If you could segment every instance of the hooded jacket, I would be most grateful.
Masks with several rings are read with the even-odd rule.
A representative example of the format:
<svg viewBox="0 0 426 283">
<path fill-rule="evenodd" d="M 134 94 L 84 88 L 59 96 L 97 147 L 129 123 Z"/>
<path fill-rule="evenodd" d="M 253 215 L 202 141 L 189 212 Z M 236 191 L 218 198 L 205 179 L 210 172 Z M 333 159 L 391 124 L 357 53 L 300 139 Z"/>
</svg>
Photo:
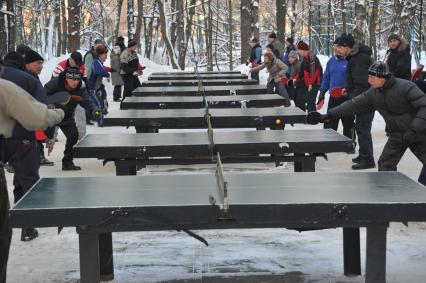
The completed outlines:
<svg viewBox="0 0 426 283">
<path fill-rule="evenodd" d="M 397 78 L 409 80 L 411 79 L 411 60 L 410 47 L 408 43 L 405 39 L 401 39 L 400 45 L 395 49 L 388 49 L 386 54 L 387 58 L 386 62 L 388 65 L 390 72 Z"/>
<path fill-rule="evenodd" d="M 252 71 L 259 71 L 265 68 L 266 68 L 269 74 L 267 81 L 268 83 L 272 81 L 273 79 L 275 83 L 279 83 L 281 79 L 286 77 L 286 74 L 288 69 L 287 65 L 283 63 L 279 58 L 274 57 L 273 61 L 269 64 L 266 64 L 265 62 L 258 66 L 252 69 Z"/>
<path fill-rule="evenodd" d="M 368 69 L 372 63 L 372 52 L 371 48 L 357 41 L 356 41 L 350 53 L 347 57 L 348 62 L 347 71 L 347 85 L 346 89 L 349 97 L 352 98 L 362 93 L 370 88 L 368 81 Z"/>
<path fill-rule="evenodd" d="M 390 134 L 395 133 L 404 133 L 411 130 L 421 134 L 426 132 L 426 94 L 421 91 L 413 82 L 392 77 L 385 82 L 383 87 L 379 89 L 375 89 L 371 87 L 366 91 L 354 98 L 345 102 L 339 106 L 328 110 L 333 117 L 349 116 L 358 113 L 369 112 L 376 110 L 382 115 L 386 123 L 386 132 Z"/>
</svg>

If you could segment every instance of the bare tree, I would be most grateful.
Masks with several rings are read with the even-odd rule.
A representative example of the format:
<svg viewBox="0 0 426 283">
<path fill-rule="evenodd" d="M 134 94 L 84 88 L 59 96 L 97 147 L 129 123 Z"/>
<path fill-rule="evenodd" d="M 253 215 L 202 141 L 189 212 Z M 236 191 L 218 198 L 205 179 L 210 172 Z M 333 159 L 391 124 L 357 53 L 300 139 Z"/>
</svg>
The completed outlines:
<svg viewBox="0 0 426 283">
<path fill-rule="evenodd" d="M 56 15 L 55 20 L 55 30 L 56 38 L 55 36 L 56 44 L 56 55 L 58 58 L 61 54 L 61 50 L 62 48 L 61 43 L 62 45 L 61 38 L 61 33 L 62 35 L 60 20 L 61 22 L 61 1 L 63 0 L 57 0 L 56 10 L 55 15 Z"/>
<path fill-rule="evenodd" d="M 16 36 L 16 28 L 15 22 L 16 18 L 15 11 L 15 5 L 13 0 L 8 0 L 6 1 L 7 7 L 6 5 L 7 11 L 7 20 L 8 40 L 8 50 L 15 50 L 16 40 L 15 42 Z"/>
<path fill-rule="evenodd" d="M 114 36 L 114 40 L 116 40 L 119 35 L 119 31 L 121 16 L 122 7 L 123 3 L 123 0 L 117 0 L 116 3 L 115 12 L 116 10 L 116 15 L 114 29 L 114 33 L 113 31 Z"/>
<path fill-rule="evenodd" d="M 136 26 L 135 35 L 135 40 L 138 44 L 139 51 L 141 50 L 140 47 L 141 35 L 143 16 L 143 8 L 144 2 L 143 0 L 139 0 L 137 1 L 138 9 L 138 14 Z"/>
<path fill-rule="evenodd" d="M 353 31 L 354 37 L 358 40 L 363 43 L 366 43 L 367 38 L 369 38 L 369 29 L 367 23 L 367 11 L 366 4 L 365 0 L 362 0 L 355 3 L 355 7 L 356 19 L 355 26 Z"/>
<path fill-rule="evenodd" d="M 229 66 L 230 70 L 233 70 L 233 25 L 232 0 L 228 0 L 228 6 L 229 12 L 228 16 L 229 34 Z"/>
<path fill-rule="evenodd" d="M 67 34 L 68 26 L 67 19 L 66 15 L 67 9 L 66 5 L 65 0 L 61 0 L 61 17 L 62 33 L 60 34 L 61 40 L 60 38 L 61 44 L 61 53 L 65 55 L 68 49 L 68 39 Z"/>
<path fill-rule="evenodd" d="M 241 12 L 240 17 L 241 25 L 240 29 L 241 33 L 241 62 L 245 62 L 247 59 L 249 55 L 250 51 L 250 47 L 248 44 L 248 42 L 252 36 L 251 26 L 252 20 L 252 1 L 250 0 L 241 0 L 241 4 L 240 9 Z"/>
<path fill-rule="evenodd" d="M 167 30 L 166 19 L 164 9 L 164 5 L 162 1 L 163 0 L 156 0 L 159 10 L 160 22 L 162 38 L 165 43 L 167 49 L 167 53 L 169 58 L 169 60 L 172 65 L 173 69 L 178 69 L 178 65 L 176 64 L 175 57 L 174 55 L 172 46 L 167 34 Z"/>
<path fill-rule="evenodd" d="M 416 8 L 417 1 L 409 0 L 394 0 L 394 16 L 395 14 L 394 25 L 392 31 L 400 34 L 404 39 L 410 40 L 409 31 L 409 27 L 410 23 L 412 23 Z"/>
<path fill-rule="evenodd" d="M 80 49 L 80 7 L 81 1 L 79 0 L 68 0 L 68 41 L 67 39 L 69 49 L 71 52 Z"/>
<path fill-rule="evenodd" d="M 185 70 L 186 45 L 185 36 L 184 13 L 184 1 L 182 0 L 176 0 L 176 5 L 177 13 L 176 17 L 177 25 L 177 31 L 178 53 L 179 55 L 178 60 L 178 64 L 181 70 Z"/>
<path fill-rule="evenodd" d="M 23 4 L 23 0 L 16 0 L 16 9 L 15 15 L 16 13 L 15 21 L 15 25 L 16 33 L 15 37 L 16 39 L 16 43 L 19 44 L 24 42 L 22 35 L 23 35 L 23 12 L 22 14 L 23 9 L 22 9 L 24 2 Z"/>
<path fill-rule="evenodd" d="M 276 12 L 277 32 L 277 37 L 284 45 L 285 40 L 286 26 L 286 20 L 287 8 L 288 0 L 276 0 Z"/>
<path fill-rule="evenodd" d="M 127 17 L 128 27 L 127 25 L 128 31 L 128 39 L 129 41 L 134 39 L 135 34 L 134 17 L 134 4 L 133 0 L 127 0 Z"/>
<path fill-rule="evenodd" d="M 346 33 L 347 31 L 346 14 L 345 0 L 340 0 L 341 9 L 342 25 L 343 33 Z"/>
<path fill-rule="evenodd" d="M 373 57 L 376 61 L 377 57 L 377 55 L 376 34 L 377 20 L 379 9 L 379 0 L 374 0 L 373 2 L 371 15 L 370 20 L 369 32 L 370 36 L 370 40 L 369 42 L 370 46 L 373 50 Z"/>
</svg>

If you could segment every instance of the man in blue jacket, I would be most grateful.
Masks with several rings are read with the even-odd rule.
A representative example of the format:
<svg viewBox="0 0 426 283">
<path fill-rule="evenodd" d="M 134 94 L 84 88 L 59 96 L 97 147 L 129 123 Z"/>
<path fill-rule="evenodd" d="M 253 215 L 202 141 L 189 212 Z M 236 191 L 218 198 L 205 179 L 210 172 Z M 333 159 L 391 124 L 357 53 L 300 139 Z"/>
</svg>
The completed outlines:
<svg viewBox="0 0 426 283">
<path fill-rule="evenodd" d="M 340 91 L 347 87 L 347 68 L 348 62 L 340 53 L 338 48 L 335 47 L 339 45 L 339 38 L 334 43 L 335 48 L 334 49 L 335 56 L 331 57 L 327 63 L 327 65 L 323 77 L 317 104 L 319 110 L 324 102 L 326 92 L 329 91 L 330 95 L 328 105 L 328 110 L 329 110 L 341 104 L 347 100 L 347 97 Z M 324 123 L 324 128 L 331 128 L 337 131 L 339 122 L 341 119 L 343 127 L 343 134 L 347 137 L 353 139 L 354 131 L 354 115 L 333 119 Z"/>
<path fill-rule="evenodd" d="M 251 67 L 256 67 L 256 66 L 261 64 L 262 62 L 262 50 L 257 38 L 252 38 L 249 42 L 250 47 L 251 45 L 251 50 L 249 59 L 247 60 L 246 65 L 252 64 L 251 65 Z M 256 80 L 259 85 L 259 71 L 252 71 L 251 74 L 251 79 L 252 79 Z"/>
</svg>

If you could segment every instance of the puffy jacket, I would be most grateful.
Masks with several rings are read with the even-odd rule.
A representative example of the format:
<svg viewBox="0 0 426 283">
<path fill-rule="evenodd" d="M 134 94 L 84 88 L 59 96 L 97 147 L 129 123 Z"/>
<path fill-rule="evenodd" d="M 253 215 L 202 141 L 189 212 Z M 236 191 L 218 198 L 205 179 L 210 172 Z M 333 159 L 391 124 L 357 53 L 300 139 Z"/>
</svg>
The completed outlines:
<svg viewBox="0 0 426 283">
<path fill-rule="evenodd" d="M 402 133 L 412 130 L 416 132 L 420 132 L 425 133 L 426 129 L 426 94 L 421 91 L 413 82 L 392 77 L 387 80 L 382 88 L 378 89 L 371 88 L 354 98 L 345 102 L 339 106 L 329 110 L 329 113 L 334 117 L 339 117 L 352 115 L 357 113 L 370 112 L 376 110 L 382 115 L 386 123 L 386 132 L 391 133 L 399 132 Z"/>
<path fill-rule="evenodd" d="M 92 111 L 96 108 L 92 104 L 90 99 L 89 94 L 86 88 L 82 88 L 82 83 L 80 83 L 75 91 L 71 92 L 67 91 L 65 87 L 65 71 L 60 73 L 58 77 L 52 79 L 47 83 L 46 83 L 44 87 L 48 96 L 54 95 L 55 93 L 62 92 L 67 92 L 74 97 L 65 105 L 62 108 L 65 113 L 64 122 L 70 119 L 74 119 L 74 115 L 77 105 L 80 105 L 87 110 Z"/>
<path fill-rule="evenodd" d="M 102 83 L 102 78 L 105 77 L 110 77 L 110 75 L 106 70 L 101 61 L 96 57 L 93 61 L 91 68 L 90 76 L 88 77 L 87 84 L 89 90 L 95 90 L 95 91 L 99 89 Z"/>
<path fill-rule="evenodd" d="M 84 56 L 83 60 L 84 64 L 85 72 L 84 76 L 85 78 L 89 78 L 90 77 L 91 69 L 93 62 L 96 57 L 94 49 L 94 47 L 92 47 Z"/>
<path fill-rule="evenodd" d="M 402 39 L 400 44 L 397 49 L 389 49 L 386 54 L 387 58 L 386 62 L 389 68 L 390 72 L 392 72 L 395 77 L 398 78 L 409 80 L 411 79 L 411 59 L 410 48 L 408 42 L 404 39 Z"/>
<path fill-rule="evenodd" d="M 252 47 L 249 59 L 249 62 L 253 64 L 251 65 L 254 66 L 261 64 L 262 62 L 261 57 L 262 59 L 262 50 L 259 44 L 258 44 L 253 47 Z"/>
<path fill-rule="evenodd" d="M 134 73 L 132 72 L 137 72 L 139 67 L 139 60 L 138 56 L 136 52 L 129 52 L 127 48 L 126 50 L 122 51 L 121 55 L 120 56 L 121 69 L 120 74 L 127 75 L 131 75 Z"/>
<path fill-rule="evenodd" d="M 348 61 L 345 59 L 339 59 L 333 56 L 327 63 L 324 73 L 321 86 L 321 91 L 325 92 L 335 87 L 340 87 L 345 88 L 347 83 L 347 69 Z"/>
<path fill-rule="evenodd" d="M 60 75 L 59 74 L 65 70 L 70 67 L 69 60 L 70 59 L 66 59 L 58 63 L 54 70 L 52 74 L 52 77 L 56 77 Z M 85 73 L 85 67 L 83 64 L 80 68 L 80 72 L 84 77 Z"/>
<path fill-rule="evenodd" d="M 265 68 L 266 68 L 269 74 L 268 79 L 267 78 L 268 83 L 273 80 L 277 83 L 280 82 L 281 79 L 286 77 L 286 73 L 288 69 L 287 65 L 283 63 L 280 59 L 274 58 L 272 62 L 270 64 L 266 64 L 265 62 L 258 66 L 254 68 L 252 68 L 252 71 L 259 71 Z"/>
<path fill-rule="evenodd" d="M 307 56 L 303 58 L 301 65 L 301 71 L 303 74 L 299 77 L 303 77 L 306 86 L 313 85 L 319 85 L 321 84 L 323 72 L 321 64 L 317 56 L 311 52 L 309 52 Z"/>
<path fill-rule="evenodd" d="M 123 79 L 122 78 L 119 72 L 121 67 L 120 58 L 121 51 L 118 52 L 120 53 L 116 53 L 113 49 L 110 54 L 110 62 L 111 68 L 115 69 L 117 71 L 112 73 L 111 74 L 111 79 L 112 85 L 116 86 L 120 86 L 124 85 Z"/>
<path fill-rule="evenodd" d="M 349 55 L 346 59 L 348 60 L 347 75 L 347 85 L 346 89 L 349 97 L 352 98 L 362 93 L 370 88 L 368 81 L 368 69 L 372 63 L 372 52 L 371 48 L 357 41 L 356 41 Z"/>
</svg>

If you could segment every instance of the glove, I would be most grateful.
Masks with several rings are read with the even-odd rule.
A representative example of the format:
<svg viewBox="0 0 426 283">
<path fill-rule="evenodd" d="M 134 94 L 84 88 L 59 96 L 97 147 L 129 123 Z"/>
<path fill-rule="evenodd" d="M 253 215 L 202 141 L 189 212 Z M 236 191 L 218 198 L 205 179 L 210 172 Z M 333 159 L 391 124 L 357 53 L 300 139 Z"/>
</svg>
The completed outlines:
<svg viewBox="0 0 426 283">
<path fill-rule="evenodd" d="M 333 118 L 333 117 L 331 113 L 327 113 L 325 114 L 321 114 L 321 121 L 322 123 L 326 123 L 330 122 Z"/>
<path fill-rule="evenodd" d="M 95 119 L 97 119 L 101 117 L 102 111 L 99 109 L 94 109 L 92 112 L 92 117 Z"/>
<path fill-rule="evenodd" d="M 411 130 L 406 132 L 403 135 L 403 144 L 408 147 L 412 145 L 413 145 L 419 141 L 419 137 L 417 133 Z"/>
<path fill-rule="evenodd" d="M 316 105 L 316 109 L 319 110 L 323 107 L 324 103 L 325 93 L 324 91 L 321 91 L 318 97 L 318 100 Z"/>
</svg>

